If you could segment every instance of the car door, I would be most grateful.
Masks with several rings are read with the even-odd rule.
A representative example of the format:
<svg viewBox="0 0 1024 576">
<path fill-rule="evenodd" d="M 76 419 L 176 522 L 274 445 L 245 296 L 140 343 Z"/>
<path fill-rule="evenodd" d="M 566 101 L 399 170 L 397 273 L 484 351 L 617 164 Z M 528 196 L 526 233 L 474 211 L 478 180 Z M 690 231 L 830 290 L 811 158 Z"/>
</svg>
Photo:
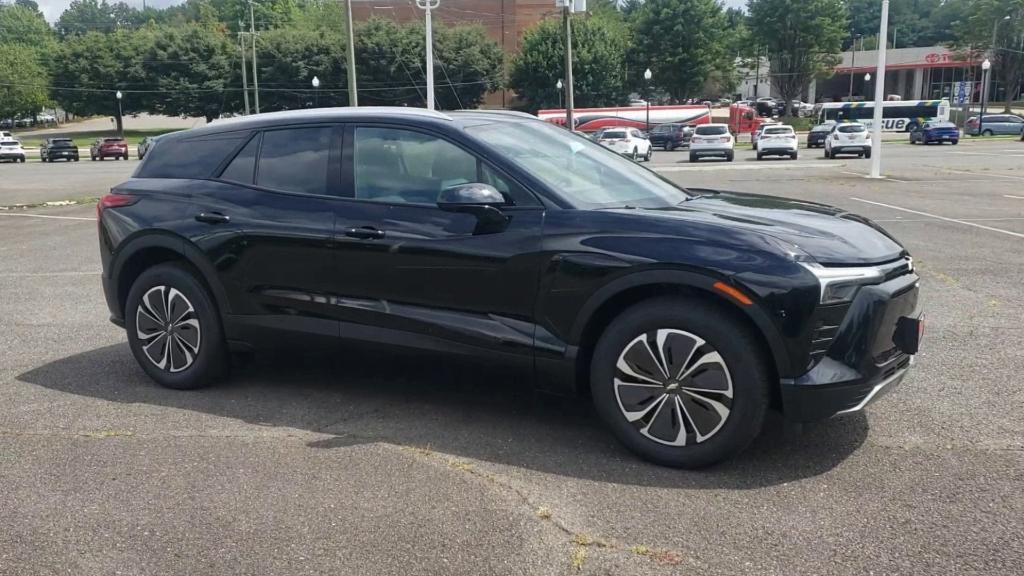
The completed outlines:
<svg viewBox="0 0 1024 576">
<path fill-rule="evenodd" d="M 334 276 L 342 337 L 384 341 L 429 349 L 503 352 L 529 359 L 534 345 L 533 309 L 541 259 L 538 253 L 544 213 L 539 202 L 520 185 L 468 149 L 441 134 L 395 126 L 361 124 L 348 127 L 343 165 L 352 200 L 337 205 L 337 262 Z M 477 219 L 474 215 L 440 210 L 435 200 L 442 189 L 472 182 L 482 182 L 496 187 L 509 201 L 501 209 L 508 220 L 506 229 L 491 233 L 476 233 Z"/>
<path fill-rule="evenodd" d="M 238 142 L 237 152 L 216 178 L 197 184 L 193 194 L 197 225 L 208 231 L 195 241 L 214 264 L 231 302 L 231 316 L 227 319 L 248 330 L 247 338 L 258 341 L 261 336 L 274 339 L 276 330 L 336 337 L 338 324 L 328 300 L 331 290 L 330 276 L 333 268 L 334 205 L 339 187 L 341 132 L 339 125 L 316 124 L 266 129 Z"/>
<path fill-rule="evenodd" d="M 1012 115 L 1007 115 L 1003 117 L 1004 121 L 1001 125 L 1003 128 L 1000 133 L 1005 134 L 1013 135 L 1015 136 L 1021 134 L 1022 127 L 1024 127 L 1024 121 L 1019 117 Z"/>
</svg>

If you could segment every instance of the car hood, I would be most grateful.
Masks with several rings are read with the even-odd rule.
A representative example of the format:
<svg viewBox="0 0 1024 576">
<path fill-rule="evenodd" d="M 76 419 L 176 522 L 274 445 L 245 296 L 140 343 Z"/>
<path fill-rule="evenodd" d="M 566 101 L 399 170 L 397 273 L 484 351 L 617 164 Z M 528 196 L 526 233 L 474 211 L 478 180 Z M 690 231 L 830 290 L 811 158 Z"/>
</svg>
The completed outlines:
<svg viewBox="0 0 1024 576">
<path fill-rule="evenodd" d="M 622 210 L 663 218 L 671 218 L 741 229 L 770 236 L 781 242 L 796 253 L 804 252 L 822 264 L 870 264 L 894 260 L 906 252 L 903 246 L 878 225 L 863 217 L 824 204 L 762 195 L 691 189 L 698 197 L 671 208 Z"/>
</svg>

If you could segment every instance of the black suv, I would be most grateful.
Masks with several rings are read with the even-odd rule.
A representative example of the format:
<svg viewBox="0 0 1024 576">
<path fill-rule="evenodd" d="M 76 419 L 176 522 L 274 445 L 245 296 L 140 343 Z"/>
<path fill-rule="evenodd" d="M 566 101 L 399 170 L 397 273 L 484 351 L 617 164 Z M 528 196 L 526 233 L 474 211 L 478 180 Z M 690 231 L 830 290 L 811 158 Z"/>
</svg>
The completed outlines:
<svg viewBox="0 0 1024 576">
<path fill-rule="evenodd" d="M 160 138 L 128 181 L 115 187 L 98 205 L 103 286 L 113 322 L 126 328 L 131 350 L 144 371 L 163 386 L 190 390 L 224 376 L 231 351 L 287 344 L 349 340 L 483 357 L 494 364 L 528 367 L 539 390 L 561 393 L 588 392 L 608 428 L 629 448 L 654 462 L 681 467 L 703 466 L 739 452 L 759 433 L 767 409 L 775 405 L 794 421 L 814 420 L 861 409 L 901 381 L 919 344 L 918 280 L 907 252 L 895 239 L 868 220 L 822 204 L 747 194 L 684 189 L 585 138 L 520 114 L 474 111 L 449 113 L 387 107 L 273 113 L 233 119 Z"/>
<path fill-rule="evenodd" d="M 77 145 L 69 138 L 49 138 L 41 145 L 40 152 L 40 157 L 42 162 L 52 162 L 58 159 L 63 159 L 67 161 L 79 161 L 79 154 Z"/>
<path fill-rule="evenodd" d="M 693 133 L 693 127 L 685 124 L 664 124 L 654 127 L 649 134 L 649 139 L 653 147 L 659 147 L 665 150 L 670 151 L 682 147 L 688 147 Z"/>
</svg>

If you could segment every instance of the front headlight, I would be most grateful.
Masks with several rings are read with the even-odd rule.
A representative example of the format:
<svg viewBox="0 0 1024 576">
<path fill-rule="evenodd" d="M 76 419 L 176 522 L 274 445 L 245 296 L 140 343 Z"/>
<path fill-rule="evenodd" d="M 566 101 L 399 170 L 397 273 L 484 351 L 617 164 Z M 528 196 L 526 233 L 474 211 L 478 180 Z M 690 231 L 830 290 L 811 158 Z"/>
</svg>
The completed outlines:
<svg viewBox="0 0 1024 576">
<path fill-rule="evenodd" d="M 817 277 L 821 286 L 820 299 L 820 304 L 834 304 L 852 301 L 861 286 L 879 283 L 884 279 L 885 275 L 883 271 L 877 267 L 826 267 L 816 263 L 804 262 L 798 262 L 806 269 Z"/>
</svg>

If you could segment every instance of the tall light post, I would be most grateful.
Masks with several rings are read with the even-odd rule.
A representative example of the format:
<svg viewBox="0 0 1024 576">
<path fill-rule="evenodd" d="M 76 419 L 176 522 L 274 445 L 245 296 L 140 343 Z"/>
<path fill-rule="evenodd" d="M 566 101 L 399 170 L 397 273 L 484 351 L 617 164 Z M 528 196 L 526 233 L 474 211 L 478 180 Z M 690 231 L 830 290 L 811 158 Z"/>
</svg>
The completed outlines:
<svg viewBox="0 0 1024 576">
<path fill-rule="evenodd" d="M 868 86 L 871 80 L 871 75 L 870 73 L 866 73 L 864 78 L 865 86 L 865 92 L 869 91 L 868 90 Z"/>
<path fill-rule="evenodd" d="M 652 71 L 647 67 L 643 75 L 645 81 L 646 93 L 645 99 L 646 107 L 646 130 L 650 132 L 650 81 L 652 78 Z"/>
<path fill-rule="evenodd" d="M 431 110 L 435 110 L 434 85 L 433 56 L 432 35 L 431 10 L 439 7 L 440 0 L 416 0 L 416 6 L 425 11 L 426 43 L 426 68 L 427 90 L 427 108 Z"/>
<path fill-rule="evenodd" d="M 981 132 L 980 128 L 983 123 L 983 117 L 986 107 L 985 105 L 986 95 L 991 94 L 991 74 L 987 72 L 992 65 L 987 58 L 984 62 L 989 64 L 989 68 L 985 68 L 983 62 L 983 70 L 984 80 L 983 93 L 982 116 L 979 117 L 979 136 Z M 1011 19 L 1010 15 L 994 20 L 992 36 L 989 49 L 993 58 L 996 53 L 996 46 L 998 30 L 1000 24 Z"/>
<path fill-rule="evenodd" d="M 979 115 L 978 134 L 979 136 L 983 135 L 983 130 L 984 116 L 986 112 L 988 98 L 989 96 L 989 84 L 991 64 L 990 60 L 986 58 L 981 65 L 983 73 L 983 81 L 982 94 L 981 111 Z"/>
<path fill-rule="evenodd" d="M 880 178 L 882 147 L 881 132 L 882 128 L 884 92 L 885 90 L 887 41 L 888 25 L 889 0 L 882 0 L 879 35 L 878 40 L 878 53 L 876 73 L 877 77 L 875 84 L 872 135 L 872 160 L 870 178 Z"/>
<path fill-rule="evenodd" d="M 855 68 L 855 60 L 856 56 L 857 40 L 862 38 L 862 34 L 855 34 L 851 48 L 851 67 L 849 88 L 848 101 L 852 102 Z"/>
<path fill-rule="evenodd" d="M 320 84 L 320 81 L 317 76 L 314 76 L 312 80 L 312 85 L 315 91 L 315 107 L 318 107 L 318 96 Z"/>
<path fill-rule="evenodd" d="M 561 79 L 558 79 L 556 83 L 556 89 L 559 95 L 559 108 L 562 108 L 563 104 L 562 100 L 563 96 L 562 92 L 563 88 L 563 84 Z"/>
<path fill-rule="evenodd" d="M 124 134 L 123 127 L 122 101 L 123 95 L 119 89 L 115 94 L 118 106 L 118 113 L 117 124 L 118 132 L 119 136 L 123 138 Z"/>
<path fill-rule="evenodd" d="M 253 84 L 255 113 L 260 114 L 258 78 L 256 51 L 256 39 L 254 13 L 254 0 L 248 0 L 248 4 L 250 17 L 250 31 L 251 39 Z"/>
<path fill-rule="evenodd" d="M 347 73 L 349 100 L 349 106 L 358 106 L 358 101 L 355 58 L 354 49 L 354 33 L 351 10 L 351 0 L 346 0 L 345 14 L 346 16 L 346 33 L 348 38 L 347 57 Z"/>
</svg>

